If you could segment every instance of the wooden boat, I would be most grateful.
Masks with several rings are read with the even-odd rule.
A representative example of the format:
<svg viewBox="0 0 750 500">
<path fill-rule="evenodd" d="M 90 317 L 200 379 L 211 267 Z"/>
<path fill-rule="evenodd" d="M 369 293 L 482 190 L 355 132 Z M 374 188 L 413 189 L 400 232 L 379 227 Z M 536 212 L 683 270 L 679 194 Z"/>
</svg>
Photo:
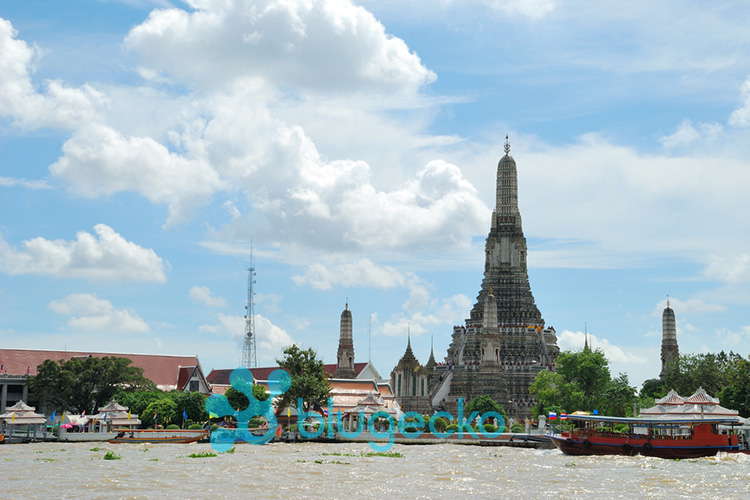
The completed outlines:
<svg viewBox="0 0 750 500">
<path fill-rule="evenodd" d="M 640 455 L 671 459 L 713 456 L 719 451 L 732 452 L 739 451 L 738 436 L 731 432 L 732 426 L 738 425 L 737 418 L 691 418 L 675 419 L 653 418 L 625 418 L 590 415 L 567 415 L 571 425 L 570 430 L 559 433 L 554 432 L 549 435 L 556 447 L 564 453 L 571 455 Z"/>
<path fill-rule="evenodd" d="M 110 443 L 190 443 L 198 441 L 208 436 L 208 431 L 204 430 L 161 429 L 155 430 L 141 430 L 119 429 L 116 436 L 109 440 Z"/>
</svg>

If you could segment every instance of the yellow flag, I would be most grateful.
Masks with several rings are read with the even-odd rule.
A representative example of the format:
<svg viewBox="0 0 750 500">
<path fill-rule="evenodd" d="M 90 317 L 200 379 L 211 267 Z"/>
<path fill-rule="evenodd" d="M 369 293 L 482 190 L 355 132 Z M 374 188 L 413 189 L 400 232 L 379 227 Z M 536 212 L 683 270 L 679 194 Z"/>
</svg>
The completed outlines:
<svg viewBox="0 0 750 500">
<path fill-rule="evenodd" d="M 12 419 L 11 423 L 13 423 L 15 420 L 15 413 L 14 411 L 12 415 Z"/>
<path fill-rule="evenodd" d="M 290 407 L 288 407 L 287 410 L 287 417 L 290 418 Z"/>
<path fill-rule="evenodd" d="M 65 412 L 64 410 L 62 415 L 61 422 L 62 423 L 66 422 L 65 421 Z"/>
<path fill-rule="evenodd" d="M 130 420 L 131 416 L 131 412 L 129 409 L 127 420 Z"/>
</svg>

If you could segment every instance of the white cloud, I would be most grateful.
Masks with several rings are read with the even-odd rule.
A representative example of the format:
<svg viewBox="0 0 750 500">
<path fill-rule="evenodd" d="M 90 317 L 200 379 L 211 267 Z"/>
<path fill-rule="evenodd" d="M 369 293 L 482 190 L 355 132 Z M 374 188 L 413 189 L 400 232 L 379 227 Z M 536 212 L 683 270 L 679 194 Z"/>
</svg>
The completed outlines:
<svg viewBox="0 0 750 500">
<path fill-rule="evenodd" d="M 125 41 L 126 47 L 138 53 L 143 60 L 143 76 L 164 75 L 170 78 L 214 85 L 249 76 L 271 80 L 279 86 L 299 91 L 396 92 L 412 92 L 435 79 L 434 73 L 426 69 L 401 39 L 386 34 L 383 25 L 370 13 L 346 0 L 292 1 L 273 0 L 224 2 L 220 0 L 196 0 L 191 2 L 192 12 L 174 8 L 153 11 L 145 22 L 132 29 Z"/>
<path fill-rule="evenodd" d="M 702 143 L 709 142 L 723 133 L 723 127 L 717 123 L 704 123 L 699 125 L 700 131 L 695 128 L 690 119 L 684 119 L 680 124 L 675 132 L 669 136 L 665 136 L 659 139 L 666 149 L 671 149 L 692 144 L 699 141 Z"/>
<path fill-rule="evenodd" d="M 52 174 L 67 181 L 76 193 L 91 197 L 106 195 L 122 191 L 136 191 L 155 203 L 167 203 L 169 207 L 168 225 L 181 221 L 189 214 L 192 207 L 206 203 L 221 184 L 216 172 L 201 159 L 192 160 L 172 152 L 150 137 L 125 137 L 110 127 L 99 124 L 90 124 L 77 132 L 63 146 L 64 155 L 49 168 Z"/>
<path fill-rule="evenodd" d="M 625 268 L 656 259 L 683 260 L 702 262 L 707 254 L 717 254 L 725 258 L 747 250 L 745 238 L 734 228 L 746 226 L 744 204 L 745 186 L 750 185 L 750 164 L 746 159 L 702 153 L 691 156 L 669 157 L 641 153 L 634 148 L 620 146 L 598 135 L 590 134 L 582 137 L 578 143 L 557 147 L 550 147 L 533 140 L 519 138 L 514 145 L 519 163 L 519 201 L 527 237 L 543 238 L 545 243 L 530 251 L 529 265 L 543 267 L 598 267 Z"/>
<path fill-rule="evenodd" d="M 23 128 L 33 129 L 41 127 L 58 127 L 67 128 L 80 125 L 97 117 L 97 108 L 107 103 L 102 94 L 86 84 L 78 90 L 66 87 L 58 80 L 49 80 L 44 83 L 43 93 L 38 92 L 31 78 L 34 59 L 39 56 L 39 51 L 28 46 L 24 41 L 16 39 L 17 33 L 9 21 L 0 18 L 0 95 L 0 115 L 12 117 L 17 125 Z"/>
<path fill-rule="evenodd" d="M 673 309 L 678 320 L 677 322 L 681 324 L 679 317 L 683 315 L 687 316 L 691 316 L 709 313 L 718 313 L 726 311 L 727 307 L 721 304 L 713 303 L 708 303 L 699 299 L 695 299 L 681 300 L 670 296 L 669 301 L 669 306 Z M 666 306 L 666 298 L 657 303 L 652 314 L 653 317 L 661 317 Z"/>
<path fill-rule="evenodd" d="M 738 127 L 745 127 L 750 126 L 750 77 L 746 79 L 741 88 L 742 100 L 742 106 L 736 110 L 730 115 L 729 122 L 730 125 Z"/>
<path fill-rule="evenodd" d="M 32 180 L 20 179 L 5 177 L 0 177 L 0 186 L 5 187 L 13 187 L 18 186 L 30 189 L 49 189 L 53 188 L 44 180 Z"/>
<path fill-rule="evenodd" d="M 208 287 L 202 286 L 193 286 L 189 292 L 189 297 L 194 301 L 202 303 L 208 307 L 223 308 L 227 306 L 227 303 L 225 299 L 221 297 L 213 297 Z"/>
<path fill-rule="evenodd" d="M 383 267 L 379 266 L 368 259 L 355 259 L 342 254 L 323 256 L 318 262 L 308 266 L 303 275 L 298 275 L 291 277 L 297 286 L 308 286 L 320 290 L 328 290 L 334 286 L 353 287 L 357 286 L 364 287 L 372 287 L 386 289 L 402 285 L 404 281 L 402 274 L 390 266 Z"/>
<path fill-rule="evenodd" d="M 72 277 L 96 280 L 165 282 L 165 262 L 151 249 L 147 249 L 126 240 L 106 224 L 97 224 L 94 228 L 96 236 L 84 231 L 77 233 L 75 241 L 50 240 L 40 237 L 34 238 L 23 242 L 24 251 L 16 251 L 0 238 L 0 270 L 12 275 L 35 274 L 59 277 Z"/>
<path fill-rule="evenodd" d="M 63 299 L 50 302 L 48 307 L 55 312 L 70 317 L 67 322 L 69 327 L 78 330 L 107 333 L 130 332 L 150 332 L 150 326 L 136 314 L 124 309 L 115 309 L 109 300 L 97 298 L 96 294 L 78 293 L 69 295 Z"/>
<path fill-rule="evenodd" d="M 275 325 L 267 318 L 256 313 L 255 318 L 256 346 L 259 357 L 269 355 L 276 356 L 280 356 L 283 349 L 295 343 L 289 334 L 283 329 Z M 234 339 L 242 341 L 245 335 L 245 318 L 242 316 L 220 314 L 216 315 L 220 325 L 203 325 L 199 327 L 200 331 L 216 334 L 228 334 Z"/>
<path fill-rule="evenodd" d="M 639 355 L 628 352 L 617 346 L 612 344 L 606 339 L 598 337 L 589 333 L 589 347 L 595 350 L 601 349 L 611 364 L 612 363 L 641 364 L 647 363 L 647 359 Z M 569 330 L 565 330 L 557 335 L 558 345 L 561 350 L 582 350 L 585 344 L 585 333 L 580 331 L 574 332 Z"/>
<path fill-rule="evenodd" d="M 527 17 L 533 19 L 537 19 L 545 16 L 554 11 L 557 5 L 557 0 L 479 0 L 499 12 L 509 16 L 516 16 Z"/>
<path fill-rule="evenodd" d="M 708 279 L 724 281 L 730 283 L 745 283 L 750 282 L 750 254 L 744 253 L 737 255 L 727 255 L 723 256 L 717 255 L 711 255 L 708 259 L 708 263 L 704 271 L 704 276 Z"/>
</svg>

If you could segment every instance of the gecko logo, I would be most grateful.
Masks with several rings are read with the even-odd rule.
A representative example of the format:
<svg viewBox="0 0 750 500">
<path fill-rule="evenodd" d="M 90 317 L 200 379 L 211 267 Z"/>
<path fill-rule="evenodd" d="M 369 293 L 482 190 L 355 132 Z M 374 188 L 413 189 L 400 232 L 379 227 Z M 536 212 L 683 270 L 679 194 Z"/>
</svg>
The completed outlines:
<svg viewBox="0 0 750 500">
<path fill-rule="evenodd" d="M 225 452 L 232 448 L 236 442 L 245 442 L 258 445 L 269 443 L 277 433 L 278 425 L 273 409 L 273 399 L 287 391 L 291 385 L 291 377 L 286 371 L 278 369 L 271 373 L 268 379 L 269 397 L 264 401 L 260 401 L 255 398 L 252 391 L 253 383 L 253 377 L 249 369 L 243 368 L 235 368 L 230 375 L 230 386 L 245 395 L 249 401 L 249 406 L 244 411 L 235 410 L 229 403 L 225 395 L 215 394 L 206 399 L 205 408 L 209 415 L 214 418 L 225 416 L 233 416 L 237 421 L 237 429 L 218 429 L 211 433 L 210 441 L 213 448 L 218 452 Z M 251 418 L 258 416 L 263 417 L 268 421 L 268 431 L 260 435 L 255 435 L 250 432 L 248 424 Z"/>
</svg>

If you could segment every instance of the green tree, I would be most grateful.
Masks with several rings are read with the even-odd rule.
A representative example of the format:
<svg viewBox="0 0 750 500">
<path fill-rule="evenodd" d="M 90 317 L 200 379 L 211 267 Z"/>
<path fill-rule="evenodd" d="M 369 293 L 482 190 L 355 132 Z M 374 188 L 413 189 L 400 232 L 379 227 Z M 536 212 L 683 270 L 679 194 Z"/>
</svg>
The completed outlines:
<svg viewBox="0 0 750 500">
<path fill-rule="evenodd" d="M 568 381 L 562 374 L 545 370 L 539 373 L 532 384 L 529 389 L 530 393 L 535 395 L 538 402 L 534 409 L 536 415 L 553 411 L 558 412 L 564 409 L 568 411 L 574 411 L 586 408 L 584 401 L 584 393 L 576 383 Z"/>
<path fill-rule="evenodd" d="M 198 392 L 185 392 L 175 390 L 168 393 L 170 397 L 176 403 L 178 415 L 178 420 L 181 424 L 185 423 L 183 417 L 183 410 L 187 415 L 188 420 L 195 422 L 204 422 L 208 420 L 208 415 L 205 409 L 205 404 L 206 396 Z"/>
<path fill-rule="evenodd" d="M 477 411 L 480 417 L 486 413 L 491 412 L 495 412 L 501 415 L 507 423 L 507 414 L 503 406 L 494 400 L 488 395 L 481 395 L 472 399 L 464 408 L 464 416 L 467 417 L 475 411 Z"/>
<path fill-rule="evenodd" d="M 628 376 L 622 373 L 618 376 L 610 381 L 602 397 L 597 406 L 600 412 L 605 415 L 621 417 L 633 416 L 633 406 L 637 399 L 635 388 L 629 385 Z"/>
<path fill-rule="evenodd" d="M 564 351 L 557 357 L 557 372 L 562 375 L 565 381 L 574 384 L 583 394 L 582 408 L 594 409 L 598 406 L 601 399 L 610 384 L 610 373 L 607 360 L 603 351 L 598 349 L 594 351 L 587 349 L 578 352 Z"/>
<path fill-rule="evenodd" d="M 154 388 L 154 384 L 143 376 L 142 368 L 132 366 L 130 359 L 120 357 L 86 358 L 73 358 L 67 361 L 57 361 L 47 360 L 38 366 L 38 375 L 29 380 L 29 388 L 34 398 L 48 407 L 70 411 L 94 413 L 98 408 L 107 404 L 119 392 L 135 391 Z"/>
<path fill-rule="evenodd" d="M 740 357 L 734 353 L 726 354 L 722 351 L 718 354 L 711 353 L 680 355 L 676 361 L 667 365 L 664 375 L 664 386 L 666 390 L 673 389 L 684 397 L 691 395 L 700 387 L 704 388 L 709 395 L 717 395 L 727 385 L 727 369 Z"/>
<path fill-rule="evenodd" d="M 118 392 L 115 397 L 116 401 L 123 406 L 128 407 L 130 412 L 134 415 L 143 416 L 149 404 L 153 402 L 164 398 L 166 394 L 162 391 L 157 389 L 152 390 L 128 392 Z"/>
<path fill-rule="evenodd" d="M 283 394 L 279 405 L 284 406 L 291 406 L 297 408 L 298 397 L 303 400 L 303 411 L 309 411 L 315 406 L 325 406 L 330 395 L 331 388 L 326 374 L 323 367 L 323 362 L 317 358 L 316 352 L 311 348 L 303 350 L 296 345 L 292 345 L 283 351 L 284 356 L 281 360 L 277 360 L 278 365 L 289 373 L 291 377 L 291 387 Z"/>
<path fill-rule="evenodd" d="M 750 360 L 736 356 L 726 369 L 726 385 L 721 389 L 717 395 L 724 406 L 737 410 L 740 416 L 745 418 L 750 417 Z"/>
<path fill-rule="evenodd" d="M 659 378 L 655 378 L 651 379 L 648 379 L 644 381 L 639 392 L 640 396 L 644 396 L 649 397 L 656 399 L 660 398 L 666 395 L 667 390 L 665 390 L 663 381 Z"/>
<path fill-rule="evenodd" d="M 154 424 L 165 426 L 170 423 L 177 421 L 177 404 L 170 397 L 164 397 L 164 398 L 151 402 L 140 417 L 143 426 L 150 426 Z"/>
</svg>

